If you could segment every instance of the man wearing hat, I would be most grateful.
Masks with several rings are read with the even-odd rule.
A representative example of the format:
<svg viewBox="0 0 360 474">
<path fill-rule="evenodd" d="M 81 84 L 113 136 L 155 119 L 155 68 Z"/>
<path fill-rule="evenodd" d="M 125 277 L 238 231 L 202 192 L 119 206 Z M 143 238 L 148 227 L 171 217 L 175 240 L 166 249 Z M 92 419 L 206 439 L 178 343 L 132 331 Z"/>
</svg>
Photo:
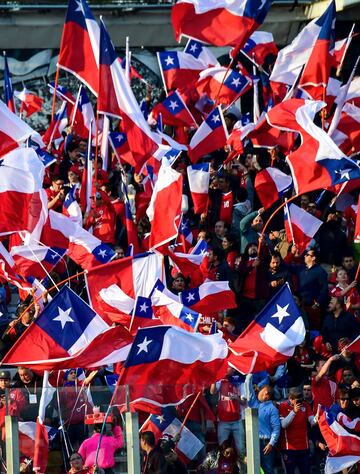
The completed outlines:
<svg viewBox="0 0 360 474">
<path fill-rule="evenodd" d="M 0 390 L 3 390 L 5 395 L 8 389 L 9 410 L 9 414 L 13 416 L 19 416 L 22 409 L 26 406 L 27 402 L 25 397 L 21 390 L 16 388 L 11 388 L 10 384 L 11 382 L 11 376 L 9 370 L 0 370 Z"/>
</svg>

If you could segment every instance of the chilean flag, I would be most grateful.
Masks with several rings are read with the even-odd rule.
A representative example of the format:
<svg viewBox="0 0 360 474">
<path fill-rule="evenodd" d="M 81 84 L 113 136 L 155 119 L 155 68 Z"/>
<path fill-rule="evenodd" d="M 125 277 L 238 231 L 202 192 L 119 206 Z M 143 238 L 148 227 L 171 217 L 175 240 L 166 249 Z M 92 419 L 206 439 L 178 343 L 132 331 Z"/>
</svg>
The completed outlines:
<svg viewBox="0 0 360 474">
<path fill-rule="evenodd" d="M 33 114 L 41 110 L 43 102 L 42 98 L 32 93 L 25 87 L 20 93 L 15 92 L 15 97 L 21 101 L 20 112 L 21 113 L 25 111 L 26 113 L 26 117 L 30 117 Z"/>
<path fill-rule="evenodd" d="M 331 136 L 334 141 L 337 145 L 347 156 L 359 152 L 360 148 L 360 108 L 355 106 L 350 103 L 347 103 L 343 106 L 339 122 L 336 129 Z"/>
<path fill-rule="evenodd" d="M 303 253 L 318 230 L 323 222 L 309 213 L 292 203 L 285 207 L 285 228 L 288 242 L 295 242 L 299 249 L 299 253 Z"/>
<path fill-rule="evenodd" d="M 288 284 L 285 284 L 266 305 L 257 316 L 236 340 L 236 341 L 230 344 L 229 348 L 231 352 L 228 360 L 230 365 L 242 373 L 247 374 L 271 369 L 283 363 L 291 357 L 294 353 L 295 347 L 302 343 L 305 337 L 305 326 L 300 312 L 293 297 Z"/>
<path fill-rule="evenodd" d="M 180 224 L 179 231 L 176 243 L 176 247 L 182 247 L 178 249 L 182 251 L 182 252 L 187 253 L 190 249 L 192 246 L 194 238 L 193 234 L 191 230 L 189 220 L 185 218 L 182 216 L 181 222 Z"/>
<path fill-rule="evenodd" d="M 263 65 L 268 55 L 272 55 L 276 58 L 278 51 L 277 47 L 274 41 L 272 33 L 263 31 L 255 31 L 250 37 L 247 41 L 242 50 L 242 51 L 259 65 Z"/>
<path fill-rule="evenodd" d="M 201 42 L 193 39 L 189 39 L 184 49 L 184 53 L 190 54 L 196 59 L 200 61 L 204 64 L 204 68 L 215 66 L 219 64 L 216 58 L 212 53 L 209 48 L 208 48 Z"/>
<path fill-rule="evenodd" d="M 89 134 L 89 131 L 91 128 L 92 136 L 95 136 L 95 118 L 92 106 L 85 89 L 81 84 L 78 94 L 78 99 L 76 103 L 76 110 L 74 106 L 72 112 L 72 116 L 75 115 L 74 120 L 74 129 L 78 136 L 83 138 L 87 138 Z"/>
<path fill-rule="evenodd" d="M 64 286 L 44 309 L 23 335 L 11 348 L 4 358 L 3 363 L 19 366 L 18 362 L 32 361 L 61 358 L 71 356 L 86 346 L 99 334 L 109 327 L 102 318 L 95 313 L 81 298 L 68 287 Z"/>
<path fill-rule="evenodd" d="M 188 154 L 192 163 L 196 163 L 202 157 L 216 150 L 225 146 L 228 138 L 228 134 L 222 111 L 220 106 L 218 106 L 209 114 L 204 122 L 200 126 L 193 136 L 190 142 Z"/>
<path fill-rule="evenodd" d="M 67 12 L 63 31 L 58 59 L 58 66 L 63 69 L 75 75 L 81 81 L 86 84 L 93 93 L 97 96 L 99 87 L 99 50 L 100 32 L 99 27 L 86 1 L 84 0 L 69 0 Z"/>
<path fill-rule="evenodd" d="M 360 335 L 348 345 L 346 349 L 351 352 L 353 352 L 359 354 L 360 354 Z"/>
<path fill-rule="evenodd" d="M 43 209 L 43 201 L 42 194 L 44 193 L 42 186 L 45 168 L 35 152 L 32 148 L 18 148 L 5 155 L 0 161 L 0 198 L 2 213 L 2 217 L 0 220 L 0 234 L 7 234 L 19 231 L 27 231 L 32 232 L 36 229 L 44 210 L 46 213 L 48 209 Z"/>
<path fill-rule="evenodd" d="M 31 137 L 41 148 L 45 147 L 40 135 L 10 110 L 4 102 L 0 101 L 0 157 L 1 157 L 10 151 L 18 147 L 22 143 Z"/>
<path fill-rule="evenodd" d="M 33 460 L 34 454 L 36 440 L 37 423 L 33 421 L 28 421 L 24 422 L 20 421 L 18 422 L 19 432 L 19 452 L 24 456 Z M 53 441 L 59 432 L 57 429 L 43 424 L 44 429 L 47 433 L 45 437 L 48 441 Z M 46 448 L 48 451 L 48 443 L 46 443 Z M 39 472 L 45 472 L 45 469 Z M 46 452 L 46 459 L 47 457 L 47 450 Z"/>
<path fill-rule="evenodd" d="M 230 289 L 228 281 L 207 281 L 198 287 L 183 291 L 179 294 L 181 302 L 189 308 L 204 314 L 213 313 L 225 309 L 236 308 L 237 306 L 234 292 Z"/>
<path fill-rule="evenodd" d="M 306 93 L 311 98 L 315 100 L 319 100 L 323 99 L 324 91 L 327 85 L 329 77 L 332 59 L 330 54 L 330 50 L 334 44 L 335 32 L 336 6 L 334 0 L 333 0 L 328 7 L 322 18 L 321 28 L 317 38 L 313 46 L 311 54 L 302 73 L 298 86 L 298 88 Z"/>
<path fill-rule="evenodd" d="M 198 78 L 201 71 L 205 68 L 204 63 L 193 56 L 184 52 L 168 51 L 158 52 L 157 56 L 162 77 L 165 88 L 168 91 L 179 88 L 180 89 L 195 83 Z"/>
<path fill-rule="evenodd" d="M 196 332 L 197 327 L 200 320 L 201 314 L 193 309 L 187 307 L 160 291 L 155 289 L 151 297 L 152 306 L 155 317 L 160 319 L 163 324 L 167 324 L 179 327 L 191 332 Z"/>
<path fill-rule="evenodd" d="M 184 389 L 186 385 L 189 390 L 189 394 L 208 386 L 224 376 L 226 371 L 228 349 L 227 344 L 220 334 L 203 336 L 199 333 L 192 333 L 176 326 L 156 326 L 152 327 L 139 329 L 132 346 L 127 359 L 124 364 L 124 371 L 120 383 L 135 387 L 141 387 L 139 398 L 141 399 L 141 392 L 145 391 L 146 386 L 151 386 L 155 384 L 163 388 L 153 393 L 153 402 L 162 405 L 176 404 L 184 399 Z"/>
<path fill-rule="evenodd" d="M 229 106 L 242 95 L 251 87 L 251 82 L 248 77 L 241 74 L 235 70 L 229 70 L 225 67 L 217 66 L 205 70 L 201 72 L 195 88 L 201 97 L 204 93 L 209 98 L 222 104 Z"/>
<path fill-rule="evenodd" d="M 296 193 L 301 194 L 315 190 L 325 188 L 360 177 L 360 167 L 352 160 L 345 156 L 326 132 L 314 124 L 313 120 L 315 116 L 326 104 L 319 101 L 306 101 L 302 99 L 291 99 L 277 105 L 266 114 L 269 124 L 282 130 L 293 131 L 301 134 L 302 140 L 301 146 L 287 156 L 287 161 L 291 169 Z"/>
<path fill-rule="evenodd" d="M 181 174 L 176 171 L 166 164 L 162 164 L 158 176 L 147 212 L 151 225 L 151 231 L 149 244 L 149 248 L 153 249 L 162 245 L 176 238 L 180 222 L 181 216 L 183 178 Z"/>
<path fill-rule="evenodd" d="M 3 54 L 4 58 L 4 73 L 3 71 L 4 79 L 4 100 L 7 106 L 11 112 L 16 113 L 12 83 L 8 65 L 7 56 L 4 50 Z"/>
<path fill-rule="evenodd" d="M 14 260 L 10 254 L 4 246 L 0 240 L 0 281 L 7 281 L 18 288 L 25 291 L 31 291 L 33 286 L 20 276 Z"/>
<path fill-rule="evenodd" d="M 10 253 L 17 267 L 19 274 L 25 277 L 35 277 L 41 279 L 46 277 L 63 256 L 66 252 L 66 249 L 54 247 L 48 247 L 30 242 L 29 245 L 17 246 L 12 247 Z"/>
<path fill-rule="evenodd" d="M 344 470 L 352 466 L 356 463 L 360 461 L 360 437 L 348 431 L 342 426 L 338 422 L 330 411 L 322 409 L 321 408 L 318 422 L 321 433 L 329 449 L 329 453 L 326 460 L 325 472 L 328 474 L 334 474 Z"/>
<path fill-rule="evenodd" d="M 114 257 L 115 253 L 112 248 L 102 242 L 69 218 L 57 212 L 50 210 L 48 220 L 45 225 L 41 236 L 41 240 L 43 244 L 50 246 L 56 245 L 57 247 L 67 249 L 67 255 L 84 269 L 86 269 L 109 262 Z"/>
<path fill-rule="evenodd" d="M 134 167 L 135 167 L 136 163 L 130 150 L 129 145 L 126 134 L 123 132 L 109 132 L 108 138 L 116 156 L 120 161 L 124 161 Z"/>
<path fill-rule="evenodd" d="M 219 0 L 215 1 L 207 0 L 178 0 L 176 4 L 172 7 L 172 22 L 176 39 L 179 42 L 182 36 L 186 36 L 217 46 L 224 46 L 233 45 L 241 48 L 253 32 L 263 23 L 271 4 L 271 0 L 240 0 L 236 2 L 232 0 Z"/>
<path fill-rule="evenodd" d="M 254 186 L 257 194 L 264 208 L 268 208 L 292 188 L 292 177 L 273 167 L 269 167 L 262 170 L 256 174 Z"/>
<path fill-rule="evenodd" d="M 82 214 L 80 206 L 76 198 L 76 194 L 79 188 L 74 186 L 75 187 L 70 188 L 63 203 L 63 214 L 68 217 L 74 222 L 82 227 Z"/>
<path fill-rule="evenodd" d="M 158 147 L 153 138 L 149 127 L 141 111 L 136 99 L 126 78 L 104 23 L 101 20 L 100 25 L 100 64 L 101 88 L 98 99 L 98 112 L 122 118 L 123 125 L 127 138 L 131 152 L 136 163 L 136 170 L 140 171 L 145 162 L 151 157 Z"/>
<path fill-rule="evenodd" d="M 93 307 L 105 320 L 113 322 L 119 322 L 123 324 L 129 324 L 129 319 L 128 315 L 132 311 L 136 297 L 143 296 L 148 298 L 156 282 L 163 279 L 163 259 L 162 255 L 149 253 L 135 256 L 113 261 L 106 265 L 89 270 L 86 276 L 89 298 Z"/>
<path fill-rule="evenodd" d="M 181 436 L 179 441 L 176 445 L 176 451 L 181 458 L 185 458 L 184 460 L 186 463 L 195 458 L 195 457 L 202 448 L 203 444 L 186 426 L 182 426 L 182 422 L 178 418 L 174 417 L 173 411 L 165 408 L 161 410 L 160 415 L 152 414 L 145 422 L 140 429 L 140 432 L 149 431 L 154 432 L 156 443 L 162 438 L 167 435 L 172 438 L 173 438 L 181 432 Z"/>
<path fill-rule="evenodd" d="M 153 108 L 152 113 L 154 120 L 156 120 L 161 113 L 163 123 L 168 125 L 175 126 L 197 127 L 196 121 L 187 107 L 179 93 L 176 91 L 166 97 L 164 101 L 158 104 Z"/>
<path fill-rule="evenodd" d="M 208 191 L 209 193 L 210 173 L 210 163 L 200 163 L 193 165 L 187 167 L 187 173 L 190 191 L 194 205 L 194 214 L 200 214 L 207 211 L 209 200 Z"/>
<path fill-rule="evenodd" d="M 62 133 L 68 125 L 68 116 L 67 112 L 68 102 L 64 101 L 63 102 L 59 110 L 55 113 L 54 118 L 50 123 L 47 129 L 42 137 L 43 140 L 46 145 L 53 144 L 59 145 L 64 139 Z"/>
</svg>

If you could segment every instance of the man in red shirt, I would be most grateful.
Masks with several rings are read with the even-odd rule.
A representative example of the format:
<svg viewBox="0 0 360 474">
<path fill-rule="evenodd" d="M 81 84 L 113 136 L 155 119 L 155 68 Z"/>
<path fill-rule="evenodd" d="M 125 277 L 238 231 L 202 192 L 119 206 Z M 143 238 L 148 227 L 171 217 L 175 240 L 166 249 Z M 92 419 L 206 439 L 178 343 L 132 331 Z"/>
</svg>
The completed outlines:
<svg viewBox="0 0 360 474">
<path fill-rule="evenodd" d="M 116 214 L 110 200 L 103 191 L 97 191 L 94 197 L 96 201 L 93 206 L 88 215 L 84 215 L 84 228 L 86 229 L 93 228 L 93 235 L 99 239 L 104 243 L 109 244 L 115 244 L 116 224 Z"/>
<path fill-rule="evenodd" d="M 281 403 L 279 407 L 279 412 L 282 430 L 281 431 L 280 442 L 284 464 L 286 470 L 286 474 L 294 474 L 297 466 L 300 474 L 310 474 L 310 456 L 308 434 L 308 422 L 312 425 L 316 423 L 314 416 L 309 404 L 303 400 L 303 395 L 301 390 L 296 388 L 290 390 L 288 400 Z"/>
</svg>

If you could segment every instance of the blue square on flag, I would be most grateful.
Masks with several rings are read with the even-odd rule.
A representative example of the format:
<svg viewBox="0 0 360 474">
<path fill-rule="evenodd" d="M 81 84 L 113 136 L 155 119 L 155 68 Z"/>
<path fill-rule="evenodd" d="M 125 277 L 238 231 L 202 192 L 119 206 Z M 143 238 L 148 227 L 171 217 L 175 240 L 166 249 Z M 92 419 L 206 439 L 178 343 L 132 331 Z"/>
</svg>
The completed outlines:
<svg viewBox="0 0 360 474">
<path fill-rule="evenodd" d="M 181 302 L 186 306 L 190 307 L 195 304 L 199 302 L 200 300 L 199 288 L 192 288 L 194 289 L 185 290 L 181 292 Z"/>
<path fill-rule="evenodd" d="M 124 367 L 129 367 L 142 364 L 155 362 L 155 361 L 159 360 L 162 350 L 165 333 L 169 330 L 169 326 L 155 326 L 157 327 L 143 328 L 139 329 L 136 335 L 128 356 L 124 364 Z"/>
<path fill-rule="evenodd" d="M 184 52 L 191 55 L 195 58 L 198 59 L 203 49 L 203 45 L 201 42 L 191 39 L 184 50 Z"/>
<path fill-rule="evenodd" d="M 180 66 L 178 58 L 177 53 L 173 51 L 166 51 L 168 52 L 163 52 L 159 53 L 161 64 L 163 71 L 177 68 L 180 68 Z"/>
<path fill-rule="evenodd" d="M 208 116 L 206 119 L 206 122 L 211 129 L 213 130 L 219 127 L 222 127 L 222 121 L 218 107 L 216 107 Z"/>
<path fill-rule="evenodd" d="M 136 298 L 136 302 L 134 310 L 134 316 L 139 317 L 145 318 L 152 319 L 153 315 L 153 312 L 150 298 L 142 297 L 143 296 L 139 296 Z"/>
</svg>

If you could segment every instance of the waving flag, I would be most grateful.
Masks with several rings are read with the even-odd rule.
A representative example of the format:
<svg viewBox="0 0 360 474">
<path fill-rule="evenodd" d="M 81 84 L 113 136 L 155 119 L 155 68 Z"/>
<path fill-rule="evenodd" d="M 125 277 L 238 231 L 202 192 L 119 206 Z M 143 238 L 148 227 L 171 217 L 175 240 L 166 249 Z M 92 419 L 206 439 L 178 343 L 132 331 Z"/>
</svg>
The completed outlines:
<svg viewBox="0 0 360 474">
<path fill-rule="evenodd" d="M 271 5 L 271 1 L 266 0 L 260 1 L 246 0 L 242 0 L 235 2 L 232 0 L 219 0 L 215 1 L 207 0 L 178 0 L 172 9 L 172 22 L 176 39 L 179 41 L 182 36 L 187 36 L 217 46 L 222 46 L 233 45 L 241 48 L 253 32 L 262 24 Z"/>
<path fill-rule="evenodd" d="M 76 197 L 76 193 L 78 189 L 74 186 L 70 188 L 63 203 L 63 214 L 68 217 L 74 222 L 82 227 L 82 214 L 81 209 L 77 201 Z"/>
<path fill-rule="evenodd" d="M 194 459 L 203 446 L 203 444 L 186 426 L 182 426 L 182 422 L 174 416 L 173 412 L 168 409 L 163 409 L 159 415 L 153 414 L 148 418 L 140 429 L 140 432 L 149 431 L 154 432 L 156 443 L 162 438 L 168 434 L 172 439 L 181 432 L 181 436 L 179 441 L 176 445 L 176 451 L 181 458 L 185 457 L 185 462 Z"/>
<path fill-rule="evenodd" d="M 136 165 L 135 161 L 130 150 L 129 145 L 126 134 L 123 132 L 110 132 L 108 138 L 117 158 L 126 162 L 132 166 Z"/>
<path fill-rule="evenodd" d="M 74 115 L 74 129 L 78 136 L 83 138 L 87 138 L 89 134 L 89 131 L 91 128 L 92 136 L 95 136 L 95 118 L 93 110 L 92 105 L 87 95 L 85 88 L 81 85 L 79 89 L 78 95 L 78 99 L 76 103 L 76 110 L 74 105 L 72 112 L 72 118 Z"/>
<path fill-rule="evenodd" d="M 237 306 L 235 299 L 235 295 L 232 290 L 231 290 L 227 281 L 208 281 L 196 288 L 182 291 L 179 295 L 182 303 L 191 309 L 205 314 L 212 313 L 225 309 L 236 308 Z"/>
<path fill-rule="evenodd" d="M 187 167 L 187 173 L 190 191 L 194 205 L 194 213 L 199 214 L 206 212 L 208 207 L 209 197 L 208 195 L 210 178 L 210 163 L 202 163 L 201 164 L 197 164 Z"/>
<path fill-rule="evenodd" d="M 153 249 L 162 245 L 176 238 L 180 222 L 181 214 L 182 193 L 183 179 L 182 175 L 169 166 L 163 164 L 160 169 L 158 176 L 147 212 L 151 225 L 151 230 L 149 248 Z"/>
<path fill-rule="evenodd" d="M 353 352 L 359 354 L 360 354 L 360 335 L 348 345 L 346 349 L 351 352 Z"/>
<path fill-rule="evenodd" d="M 132 248 L 132 255 L 140 253 L 139 238 L 138 236 L 137 225 L 135 224 L 131 209 L 130 202 L 128 197 L 125 183 L 123 183 L 123 191 L 125 207 L 125 225 L 127 238 L 128 246 Z"/>
<path fill-rule="evenodd" d="M 56 245 L 57 247 L 67 249 L 67 255 L 79 265 L 86 269 L 109 262 L 114 257 L 115 253 L 112 248 L 102 242 L 68 217 L 54 211 L 50 210 L 48 220 L 44 228 L 41 238 L 42 243 L 49 246 Z"/>
<path fill-rule="evenodd" d="M 315 45 L 321 34 L 322 28 L 328 31 L 330 18 L 333 18 L 334 12 L 332 2 L 325 12 L 318 18 L 313 20 L 305 26 L 295 39 L 286 47 L 279 51 L 278 56 L 273 68 L 270 76 L 271 86 L 275 95 L 282 101 L 286 93 L 286 86 L 291 87 L 297 79 L 304 65 L 308 63 Z"/>
<path fill-rule="evenodd" d="M 3 359 L 3 363 L 14 365 L 21 365 L 20 362 L 26 362 L 67 357 L 73 355 L 85 347 L 99 334 L 109 327 L 100 316 L 99 316 L 78 296 L 69 288 L 69 287 L 64 286 L 29 327 L 27 331 L 15 343 Z"/>
<path fill-rule="evenodd" d="M 0 281 L 6 281 L 10 283 L 20 289 L 26 291 L 31 291 L 33 286 L 20 276 L 14 260 L 10 254 L 0 241 Z"/>
<path fill-rule="evenodd" d="M 326 89 L 329 77 L 332 59 L 331 60 L 330 50 L 334 44 L 335 34 L 335 29 L 336 9 L 335 0 L 333 0 L 329 5 L 323 16 L 323 21 L 317 38 L 312 48 L 312 50 L 301 76 L 298 86 L 302 91 L 306 92 L 309 97 L 315 100 L 322 100 L 324 96 L 324 89 Z"/>
<path fill-rule="evenodd" d="M 19 420 L 18 424 L 19 428 L 19 451 L 22 455 L 32 459 L 34 455 L 36 435 L 36 428 L 37 430 L 36 422 L 32 421 L 28 421 L 24 422 Z M 43 426 L 48 434 L 48 441 L 53 441 L 59 432 L 57 429 L 46 425 Z M 40 472 L 45 472 L 44 470 Z"/>
<path fill-rule="evenodd" d="M 309 213 L 292 203 L 284 207 L 285 219 L 285 228 L 288 242 L 295 242 L 299 249 L 299 253 L 303 253 L 318 230 L 323 222 Z"/>
<path fill-rule="evenodd" d="M 226 127 L 221 108 L 219 105 L 211 112 L 195 133 L 190 141 L 188 154 L 192 162 L 195 163 L 202 157 L 224 146 L 225 146 L 228 137 L 228 133 Z"/>
<path fill-rule="evenodd" d="M 271 55 L 277 58 L 278 50 L 274 41 L 273 34 L 269 32 L 261 31 L 255 31 L 250 37 L 247 41 L 242 50 L 242 51 L 259 65 L 262 66 L 265 62 L 266 58 Z"/>
<path fill-rule="evenodd" d="M 45 278 L 64 255 L 67 249 L 52 247 L 48 247 L 30 242 L 29 245 L 17 246 L 12 247 L 10 253 L 17 267 L 19 273 L 24 277 L 35 277 L 41 279 Z"/>
<path fill-rule="evenodd" d="M 116 116 L 121 116 L 124 128 L 132 155 L 136 163 L 136 170 L 140 171 L 145 162 L 151 157 L 158 147 L 154 141 L 149 127 L 140 109 L 136 99 L 127 80 L 105 26 L 101 20 L 100 28 L 101 32 L 100 63 L 100 71 L 102 87 L 98 99 L 98 111 L 105 114 Z"/>
<path fill-rule="evenodd" d="M 161 323 L 180 327 L 191 332 L 195 332 L 200 320 L 201 314 L 193 309 L 189 308 L 158 290 L 155 290 L 151 297 L 152 306 L 155 317 L 159 318 L 163 322 Z"/>
<path fill-rule="evenodd" d="M 360 437 L 347 431 L 345 428 L 338 423 L 330 411 L 321 409 L 321 410 L 318 422 L 321 433 L 329 450 L 328 456 L 326 460 L 325 471 L 328 474 L 335 474 L 351 466 L 360 461 Z"/>
<path fill-rule="evenodd" d="M 4 50 L 3 54 L 4 58 L 4 74 L 3 72 L 4 80 L 4 101 L 7 106 L 11 112 L 16 113 L 12 83 L 8 65 L 7 56 Z"/>
<path fill-rule="evenodd" d="M 343 107 L 341 112 L 340 119 L 335 130 L 331 135 L 332 138 L 339 148 L 348 156 L 360 152 L 360 108 L 355 106 L 350 103 L 346 103 Z"/>
<path fill-rule="evenodd" d="M 55 113 L 54 118 L 50 123 L 42 138 L 46 145 L 53 144 L 57 146 L 64 140 L 62 133 L 68 125 L 68 116 L 67 111 L 68 103 L 64 100 L 59 110 Z"/>
<path fill-rule="evenodd" d="M 193 56 L 184 52 L 168 51 L 158 52 L 157 56 L 162 77 L 165 88 L 168 91 L 179 88 L 180 89 L 184 88 L 184 84 L 188 86 L 195 83 L 201 71 L 205 68 L 204 63 Z"/>
<path fill-rule="evenodd" d="M 138 331 L 127 359 L 124 364 L 125 369 L 122 378 L 122 384 L 127 384 L 132 387 L 142 387 L 156 384 L 158 390 L 153 394 L 155 402 L 162 405 L 170 405 L 179 402 L 184 399 L 184 386 L 188 386 L 192 391 L 199 390 L 222 378 L 225 373 L 227 364 L 226 359 L 228 351 L 227 344 L 219 334 L 204 336 L 199 333 L 191 333 L 181 328 L 173 326 L 157 326 L 148 328 L 142 328 Z M 164 390 L 167 386 L 171 390 Z"/>
<path fill-rule="evenodd" d="M 245 374 L 257 372 L 275 367 L 284 362 L 294 354 L 295 347 L 302 343 L 305 337 L 305 326 L 299 309 L 295 302 L 288 285 L 286 283 L 266 305 L 238 338 L 228 346 L 231 352 L 229 359 L 229 364 L 239 371 Z"/>
<path fill-rule="evenodd" d="M 196 85 L 196 89 L 200 96 L 205 93 L 210 99 L 229 106 L 242 95 L 251 87 L 251 83 L 248 77 L 245 76 L 234 70 L 229 70 L 225 67 L 218 66 L 207 69 L 201 72 L 198 81 Z"/>
<path fill-rule="evenodd" d="M 218 65 L 218 62 L 216 58 L 212 53 L 209 48 L 208 48 L 201 42 L 193 39 L 189 39 L 184 49 L 184 53 L 190 54 L 195 58 L 200 61 L 204 64 L 204 68 L 206 68 Z"/>
<path fill-rule="evenodd" d="M 163 280 L 163 259 L 161 255 L 148 253 L 111 262 L 106 265 L 89 270 L 86 276 L 89 296 L 92 306 L 105 320 L 125 324 L 129 323 L 129 316 L 134 306 L 134 300 L 140 296 L 148 297 L 153 289 L 158 279 Z"/>
<path fill-rule="evenodd" d="M 189 220 L 183 217 L 182 215 L 182 217 L 177 238 L 176 243 L 177 250 L 179 250 L 185 253 L 187 253 L 190 249 L 193 243 L 194 237 L 191 229 Z"/>
<path fill-rule="evenodd" d="M 305 101 L 301 99 L 290 99 L 276 106 L 266 114 L 269 124 L 282 130 L 293 131 L 302 134 L 302 144 L 293 152 L 288 155 L 287 160 L 292 172 L 296 193 L 303 193 L 345 182 L 360 177 L 360 168 L 355 162 L 345 156 L 325 131 L 315 125 L 313 121 L 315 114 L 321 110 L 326 104 L 318 101 Z"/>
<path fill-rule="evenodd" d="M 12 151 L 3 157 L 0 161 L 0 199 L 2 211 L 0 221 L 0 234 L 8 234 L 12 232 L 23 231 L 33 232 L 37 226 L 41 218 L 43 212 L 42 185 L 44 174 L 44 167 L 33 148 L 20 148 Z"/>
<path fill-rule="evenodd" d="M 26 117 L 30 117 L 33 114 L 41 110 L 43 102 L 42 98 L 32 93 L 25 87 L 20 93 L 15 92 L 16 98 L 21 101 L 20 113 L 26 112 Z"/>
<path fill-rule="evenodd" d="M 86 1 L 87 0 L 69 0 L 61 42 L 58 60 L 59 67 L 73 74 L 86 84 L 93 93 L 97 96 L 99 87 L 99 50 L 100 32 L 99 27 Z"/>
<path fill-rule="evenodd" d="M 192 127 L 197 126 L 196 122 L 183 100 L 180 94 L 176 91 L 167 96 L 165 100 L 155 106 L 152 111 L 153 116 L 155 121 L 160 113 L 164 124 L 175 126 L 181 126 Z"/>
<path fill-rule="evenodd" d="M 0 102 L 0 157 L 12 150 L 18 147 L 22 143 L 31 137 L 41 148 L 45 146 L 39 134 L 13 113 L 8 108 L 1 100 Z"/>
<path fill-rule="evenodd" d="M 291 176 L 287 175 L 276 168 L 272 167 L 269 167 L 262 170 L 256 174 L 254 186 L 257 194 L 264 208 L 269 208 L 273 204 L 287 192 L 292 188 L 292 180 Z"/>
</svg>

